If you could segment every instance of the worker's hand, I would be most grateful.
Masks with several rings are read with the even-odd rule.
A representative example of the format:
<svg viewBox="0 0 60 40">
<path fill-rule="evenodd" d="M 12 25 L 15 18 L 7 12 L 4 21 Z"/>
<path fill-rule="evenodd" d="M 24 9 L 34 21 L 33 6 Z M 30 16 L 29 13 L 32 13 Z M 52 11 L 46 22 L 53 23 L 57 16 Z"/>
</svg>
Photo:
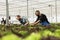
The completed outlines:
<svg viewBox="0 0 60 40">
<path fill-rule="evenodd" d="M 29 24 L 29 23 L 28 22 L 23 25 L 26 26 Z"/>
<path fill-rule="evenodd" d="M 23 27 L 26 26 L 22 24 L 21 26 Z"/>
<path fill-rule="evenodd" d="M 26 26 L 28 25 L 23 25 Z"/>
<path fill-rule="evenodd" d="M 32 26 L 34 26 L 34 23 L 29 24 Z"/>
</svg>

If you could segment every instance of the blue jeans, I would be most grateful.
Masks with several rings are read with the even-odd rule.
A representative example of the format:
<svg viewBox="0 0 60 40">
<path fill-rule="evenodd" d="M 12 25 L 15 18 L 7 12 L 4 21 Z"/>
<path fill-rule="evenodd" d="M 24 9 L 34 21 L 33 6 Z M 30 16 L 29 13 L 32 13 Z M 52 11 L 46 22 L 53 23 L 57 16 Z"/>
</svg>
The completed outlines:
<svg viewBox="0 0 60 40">
<path fill-rule="evenodd" d="M 46 21 L 39 23 L 43 26 L 47 26 L 51 25 L 47 22 Z"/>
</svg>

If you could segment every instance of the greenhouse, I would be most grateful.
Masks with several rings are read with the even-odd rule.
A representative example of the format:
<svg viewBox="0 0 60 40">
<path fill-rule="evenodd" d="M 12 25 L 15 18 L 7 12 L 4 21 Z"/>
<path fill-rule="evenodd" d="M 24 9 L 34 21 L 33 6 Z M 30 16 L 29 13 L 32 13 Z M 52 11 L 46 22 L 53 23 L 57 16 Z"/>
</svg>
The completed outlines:
<svg viewBox="0 0 60 40">
<path fill-rule="evenodd" d="M 0 40 L 60 40 L 60 2 L 59 4 L 60 0 L 0 0 Z"/>
</svg>

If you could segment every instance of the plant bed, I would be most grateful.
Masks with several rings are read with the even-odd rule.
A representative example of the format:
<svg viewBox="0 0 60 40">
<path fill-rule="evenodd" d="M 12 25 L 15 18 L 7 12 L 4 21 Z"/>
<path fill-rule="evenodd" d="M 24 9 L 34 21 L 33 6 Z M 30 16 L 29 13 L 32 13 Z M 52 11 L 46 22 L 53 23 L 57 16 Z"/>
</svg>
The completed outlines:
<svg viewBox="0 0 60 40">
<path fill-rule="evenodd" d="M 60 40 L 60 38 L 59 38 L 52 36 L 47 36 L 49 37 L 44 37 L 40 40 Z"/>
</svg>

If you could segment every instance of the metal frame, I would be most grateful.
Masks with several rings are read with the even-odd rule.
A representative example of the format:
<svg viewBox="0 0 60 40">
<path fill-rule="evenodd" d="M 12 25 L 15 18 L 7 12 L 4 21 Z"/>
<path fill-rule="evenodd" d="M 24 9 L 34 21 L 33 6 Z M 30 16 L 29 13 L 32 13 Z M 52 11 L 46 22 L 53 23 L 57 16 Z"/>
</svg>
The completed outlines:
<svg viewBox="0 0 60 40">
<path fill-rule="evenodd" d="M 28 7 L 28 0 L 27 1 L 27 18 L 29 18 L 28 14 L 29 16 L 29 14 L 28 10 L 29 12 Z"/>
<path fill-rule="evenodd" d="M 48 3 L 48 2 L 55 2 L 55 14 L 56 14 L 56 24 L 58 20 L 57 20 L 57 15 L 58 13 L 57 13 L 57 1 L 59 1 L 59 0 L 48 1 L 48 2 L 41 2 L 41 3 L 37 3 L 37 4 L 31 4 L 31 5 L 29 5 L 29 3 L 28 2 L 29 0 L 25 1 L 25 2 L 27 2 L 27 5 L 26 6 L 21 6 L 21 7 L 27 7 L 27 17 L 29 17 L 29 9 L 28 8 L 29 8 L 29 6 L 36 5 L 38 4 L 39 6 L 40 4 Z M 9 18 L 8 17 L 9 17 L 9 4 L 8 4 L 8 0 L 6 0 L 6 18 L 7 20 L 6 20 L 6 23 L 8 26 Z M 15 8 L 20 8 L 20 7 L 15 7 Z M 3 6 L 5 6 L 3 2 Z M 1 2 L 0 3 L 1 3 Z M 1 5 L 2 5 L 2 4 Z M 11 4 L 10 4 L 11 5 Z M 15 5 L 15 4 L 14 4 Z"/>
<path fill-rule="evenodd" d="M 57 0 L 55 0 L 55 8 L 56 20 L 56 24 L 57 22 Z"/>
<path fill-rule="evenodd" d="M 6 0 L 6 26 L 9 26 L 9 9 L 8 0 Z"/>
</svg>

